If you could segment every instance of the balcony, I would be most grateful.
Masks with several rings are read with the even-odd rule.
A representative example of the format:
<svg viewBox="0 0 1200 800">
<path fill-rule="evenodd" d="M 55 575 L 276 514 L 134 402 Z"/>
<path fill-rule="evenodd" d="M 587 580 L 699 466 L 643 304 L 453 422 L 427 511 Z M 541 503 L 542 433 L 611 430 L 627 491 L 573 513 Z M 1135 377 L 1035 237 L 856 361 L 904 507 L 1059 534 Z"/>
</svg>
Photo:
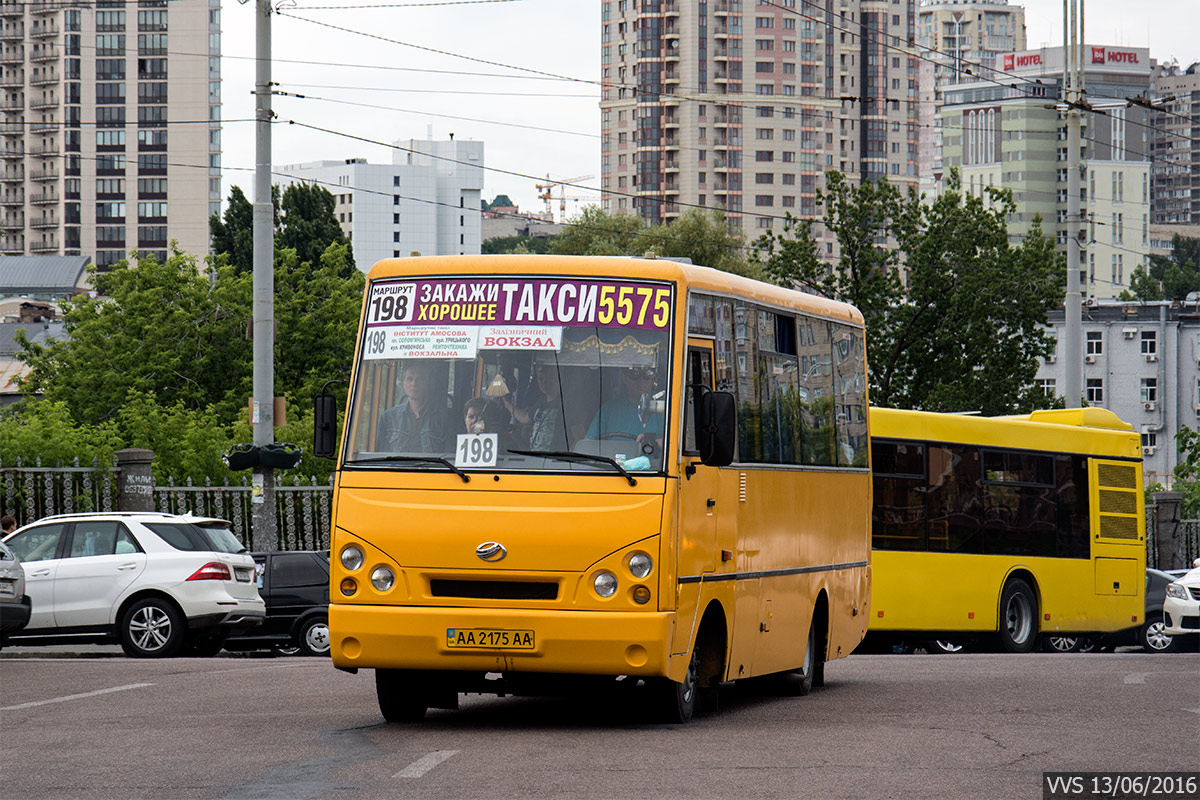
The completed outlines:
<svg viewBox="0 0 1200 800">
<path fill-rule="evenodd" d="M 7 206 L 24 206 L 24 192 L 19 190 L 14 192 L 5 194 L 2 200 L 0 200 L 0 205 Z"/>
<path fill-rule="evenodd" d="M 60 196 L 56 191 L 48 191 L 30 196 L 30 203 L 33 205 L 41 205 L 54 204 L 60 201 Z"/>
<path fill-rule="evenodd" d="M 30 173 L 30 179 L 34 181 L 44 181 L 57 180 L 59 176 L 59 173 L 57 169 L 52 168 L 50 169 L 39 170 Z"/>
<path fill-rule="evenodd" d="M 54 119 L 30 122 L 29 129 L 32 134 L 40 134 L 55 133 L 59 131 L 60 127 Z"/>
<path fill-rule="evenodd" d="M 6 26 L 0 31 L 0 41 L 24 41 L 24 26 L 18 25 Z"/>
<path fill-rule="evenodd" d="M 0 173 L 0 183 L 23 183 L 25 178 L 23 170 L 12 170 Z"/>
<path fill-rule="evenodd" d="M 58 71 L 46 70 L 38 75 L 31 78 L 30 83 L 31 86 L 44 86 L 58 83 L 62 80 Z"/>
<path fill-rule="evenodd" d="M 60 103 L 57 98 L 52 97 L 48 99 L 39 99 L 30 103 L 30 109 L 35 111 L 53 109 L 59 107 Z"/>
<path fill-rule="evenodd" d="M 29 60 L 34 63 L 41 63 L 49 61 L 57 60 L 61 55 L 57 48 L 48 46 L 32 53 Z"/>
<path fill-rule="evenodd" d="M 24 149 L 20 147 L 10 147 L 12 146 L 0 149 L 0 159 L 23 159 L 25 155 Z"/>
<path fill-rule="evenodd" d="M 56 26 L 39 26 L 30 28 L 30 34 L 31 38 L 38 39 L 54 37 L 59 35 L 62 31 Z"/>
<path fill-rule="evenodd" d="M 0 112 L 18 112 L 24 110 L 24 103 L 23 98 L 19 100 L 6 100 L 0 101 Z"/>
<path fill-rule="evenodd" d="M 0 2 L 0 16 L 23 16 L 25 8 L 25 2 L 18 0 L 5 0 L 5 2 Z"/>
<path fill-rule="evenodd" d="M 41 14 L 54 13 L 62 9 L 62 2 L 36 2 L 31 5 L 29 10 L 31 14 Z"/>
<path fill-rule="evenodd" d="M 57 157 L 60 153 L 60 149 L 55 144 L 51 143 L 50 145 L 29 150 L 29 155 L 36 157 Z"/>
<path fill-rule="evenodd" d="M 36 242 L 30 244 L 30 252 L 37 254 L 53 253 L 59 249 L 56 239 L 52 238 L 44 241 Z"/>
<path fill-rule="evenodd" d="M 23 228 L 25 224 L 25 218 L 23 214 L 11 214 L 0 224 L 0 228 L 10 231 L 17 229 Z"/>
<path fill-rule="evenodd" d="M 30 222 L 30 227 L 34 229 L 46 229 L 59 227 L 60 221 L 56 216 L 52 215 L 45 217 L 39 218 Z"/>
</svg>

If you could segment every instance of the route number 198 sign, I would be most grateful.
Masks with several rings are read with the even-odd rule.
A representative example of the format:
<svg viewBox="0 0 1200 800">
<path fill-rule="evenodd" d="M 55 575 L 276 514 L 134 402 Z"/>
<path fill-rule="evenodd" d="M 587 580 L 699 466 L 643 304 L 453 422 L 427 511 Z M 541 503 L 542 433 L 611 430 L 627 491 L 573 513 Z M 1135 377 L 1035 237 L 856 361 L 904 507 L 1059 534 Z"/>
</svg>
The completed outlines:
<svg viewBox="0 0 1200 800">
<path fill-rule="evenodd" d="M 482 468 L 493 467 L 497 464 L 498 448 L 498 433 L 485 433 L 481 434 L 458 434 L 455 455 L 455 466 L 462 468 Z"/>
</svg>

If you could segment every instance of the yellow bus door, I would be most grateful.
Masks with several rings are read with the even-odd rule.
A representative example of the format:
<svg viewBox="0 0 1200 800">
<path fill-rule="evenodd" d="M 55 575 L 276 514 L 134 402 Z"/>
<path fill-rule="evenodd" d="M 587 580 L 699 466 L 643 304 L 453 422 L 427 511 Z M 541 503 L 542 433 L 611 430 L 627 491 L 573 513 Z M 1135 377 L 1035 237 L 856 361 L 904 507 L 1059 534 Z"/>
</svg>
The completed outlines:
<svg viewBox="0 0 1200 800">
<path fill-rule="evenodd" d="M 679 496 L 679 538 L 677 558 L 678 591 L 677 598 L 677 622 L 671 653 L 687 653 L 695 635 L 703 586 L 703 577 L 714 572 L 720 560 L 717 544 L 718 519 L 721 512 L 717 501 L 720 478 L 719 468 L 701 465 L 695 443 L 694 422 L 694 398 L 699 386 L 712 390 L 713 386 L 713 344 L 709 340 L 689 340 L 686 374 L 683 444 L 683 468 Z"/>
</svg>

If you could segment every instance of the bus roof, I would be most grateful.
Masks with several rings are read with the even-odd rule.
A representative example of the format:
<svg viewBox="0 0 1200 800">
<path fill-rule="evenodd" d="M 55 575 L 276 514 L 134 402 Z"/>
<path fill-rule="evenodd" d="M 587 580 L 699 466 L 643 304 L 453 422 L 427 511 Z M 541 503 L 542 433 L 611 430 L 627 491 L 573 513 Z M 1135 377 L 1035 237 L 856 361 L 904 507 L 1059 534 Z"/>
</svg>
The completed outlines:
<svg viewBox="0 0 1200 800">
<path fill-rule="evenodd" d="M 702 291 L 736 296 L 779 307 L 801 309 L 822 316 L 862 326 L 862 314 L 851 305 L 819 296 L 788 289 L 712 268 L 665 259 L 617 256 L 497 255 L 419 256 L 385 259 L 376 263 L 367 274 L 370 280 L 417 275 L 427 276 L 525 274 L 644 278 L 674 281 Z"/>
<path fill-rule="evenodd" d="M 871 437 L 946 442 L 971 443 L 991 446 L 1141 458 L 1140 439 L 1131 426 L 1109 410 L 1098 408 L 1063 409 L 1035 411 L 1027 415 L 987 417 L 871 407 L 869 414 Z"/>
</svg>

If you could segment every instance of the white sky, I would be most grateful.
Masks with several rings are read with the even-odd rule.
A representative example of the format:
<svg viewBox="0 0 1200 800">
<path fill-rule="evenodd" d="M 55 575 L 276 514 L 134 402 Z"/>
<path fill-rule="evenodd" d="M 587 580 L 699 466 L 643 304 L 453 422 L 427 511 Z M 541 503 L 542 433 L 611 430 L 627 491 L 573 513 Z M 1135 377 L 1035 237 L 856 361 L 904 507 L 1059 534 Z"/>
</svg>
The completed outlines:
<svg viewBox="0 0 1200 800">
<path fill-rule="evenodd" d="M 449 136 L 485 141 L 485 166 L 520 174 L 486 173 L 483 195 L 487 201 L 505 192 L 526 212 L 545 208 L 534 185 L 548 176 L 589 186 L 599 188 L 599 0 L 517 0 L 460 5 L 348 8 L 352 5 L 377 5 L 389 0 L 295 0 L 296 8 L 283 8 L 273 21 L 273 78 L 280 90 L 308 95 L 310 99 L 275 97 L 276 117 L 387 143 L 401 139 Z M 1088 43 L 1150 47 L 1154 59 L 1200 60 L 1200 0 L 1087 0 L 1085 21 Z M 224 198 L 235 183 L 252 199 L 252 171 L 254 163 L 254 123 L 233 121 L 254 118 L 254 0 L 244 5 L 227 2 L 223 8 Z M 391 163 L 392 149 L 293 126 L 274 126 L 272 162 L 277 166 L 317 160 L 362 157 L 373 163 Z M 1025 4 L 1029 47 L 1058 44 L 1063 33 L 1061 0 L 1028 0 Z M 382 39 L 331 29 L 313 21 L 360 31 Z M 287 61 L 333 62 L 353 66 L 310 65 Z M 569 199 L 566 213 L 573 215 L 583 203 Z M 536 71 L 579 80 L 547 80 Z M 481 63 L 430 50 L 467 56 L 496 64 Z M 568 188 L 567 197 L 587 194 Z M 331 10 L 317 10 L 318 5 L 341 6 Z M 395 0 L 399 4 L 426 0 Z"/>
</svg>

